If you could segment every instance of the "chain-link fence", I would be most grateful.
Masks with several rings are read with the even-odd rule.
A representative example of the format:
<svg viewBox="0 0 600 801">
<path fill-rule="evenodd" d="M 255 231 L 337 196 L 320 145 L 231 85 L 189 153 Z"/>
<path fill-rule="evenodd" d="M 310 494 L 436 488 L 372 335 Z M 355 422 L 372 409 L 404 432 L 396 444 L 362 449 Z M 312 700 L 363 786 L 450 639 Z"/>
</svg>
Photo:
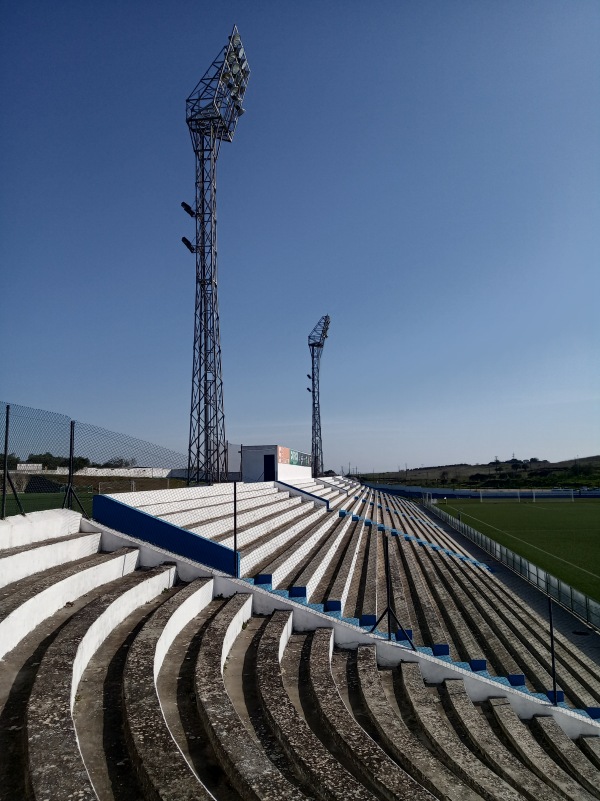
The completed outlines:
<svg viewBox="0 0 600 801">
<path fill-rule="evenodd" d="M 91 516 L 93 495 L 100 493 L 110 493 L 181 487 L 187 484 L 187 455 L 129 436 L 70 419 L 68 416 L 0 401 L 0 465 L 2 484 L 0 519 L 16 514 L 62 507 L 74 508 Z"/>
</svg>

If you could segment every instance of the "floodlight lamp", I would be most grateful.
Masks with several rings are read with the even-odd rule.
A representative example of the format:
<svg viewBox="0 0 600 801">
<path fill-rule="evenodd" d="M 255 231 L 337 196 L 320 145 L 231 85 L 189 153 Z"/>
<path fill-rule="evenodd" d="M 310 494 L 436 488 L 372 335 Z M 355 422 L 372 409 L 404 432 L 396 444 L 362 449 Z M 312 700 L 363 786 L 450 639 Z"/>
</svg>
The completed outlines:
<svg viewBox="0 0 600 801">
<path fill-rule="evenodd" d="M 182 237 L 182 240 L 181 240 L 186 247 L 191 253 L 195 253 L 195 249 L 190 240 L 185 237 Z"/>
<path fill-rule="evenodd" d="M 231 71 L 234 76 L 236 76 L 240 71 L 240 67 L 237 61 L 235 61 L 231 66 Z"/>
<path fill-rule="evenodd" d="M 184 210 L 189 216 L 194 217 L 196 216 L 194 211 L 191 206 L 187 203 L 182 201 L 181 206 Z"/>
<path fill-rule="evenodd" d="M 244 58 L 245 54 L 245 52 L 242 46 L 238 47 L 240 48 L 236 48 L 236 54 L 238 58 L 240 60 Z"/>
<path fill-rule="evenodd" d="M 245 110 L 241 105 L 240 103 L 235 103 L 235 106 L 238 116 L 242 116 L 245 112 Z"/>
<path fill-rule="evenodd" d="M 237 61 L 236 56 L 234 52 L 230 52 L 227 56 L 227 62 L 231 65 Z"/>
<path fill-rule="evenodd" d="M 310 388 L 306 388 L 309 393 L 312 393 L 312 390 Z"/>
<path fill-rule="evenodd" d="M 312 376 L 309 374 L 307 374 L 307 378 L 310 380 L 312 380 Z"/>
<path fill-rule="evenodd" d="M 239 47 L 241 44 L 241 39 L 240 35 L 237 33 L 231 37 L 231 42 L 234 46 L 235 47 Z"/>
</svg>

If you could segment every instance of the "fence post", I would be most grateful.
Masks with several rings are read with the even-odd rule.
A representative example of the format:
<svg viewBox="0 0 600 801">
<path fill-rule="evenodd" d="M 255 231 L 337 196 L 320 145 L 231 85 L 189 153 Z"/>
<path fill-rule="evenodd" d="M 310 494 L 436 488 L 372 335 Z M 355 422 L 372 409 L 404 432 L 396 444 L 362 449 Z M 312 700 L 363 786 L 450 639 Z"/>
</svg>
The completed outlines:
<svg viewBox="0 0 600 801">
<path fill-rule="evenodd" d="M 73 472 L 74 450 L 74 435 L 75 421 L 71 420 L 70 423 L 70 446 L 69 455 L 68 478 L 67 487 L 65 493 L 65 497 L 63 501 L 63 508 L 72 509 L 72 492 Z"/>
<path fill-rule="evenodd" d="M 5 519 L 6 513 L 6 494 L 7 486 L 8 464 L 8 453 L 9 431 L 10 409 L 10 404 L 6 404 L 5 426 L 4 449 L 3 467 L 2 490 L 2 510 L 1 519 Z"/>
<path fill-rule="evenodd" d="M 83 516 L 87 519 L 89 519 L 87 514 L 73 486 L 74 470 L 74 457 L 75 435 L 75 421 L 71 420 L 70 423 L 70 440 L 68 484 L 66 490 L 62 508 L 73 509 L 73 498 L 75 498 Z"/>
</svg>

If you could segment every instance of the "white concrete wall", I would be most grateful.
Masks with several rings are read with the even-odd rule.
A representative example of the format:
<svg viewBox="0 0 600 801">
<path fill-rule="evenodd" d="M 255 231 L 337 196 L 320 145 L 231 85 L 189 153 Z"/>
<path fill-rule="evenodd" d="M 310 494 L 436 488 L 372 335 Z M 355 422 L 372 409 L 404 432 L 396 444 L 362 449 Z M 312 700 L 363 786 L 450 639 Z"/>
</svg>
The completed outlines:
<svg viewBox="0 0 600 801">
<path fill-rule="evenodd" d="M 109 479 L 115 478 L 187 478 L 187 468 L 162 468 L 142 467 L 102 468 L 86 467 L 74 472 L 77 476 L 100 477 Z M 68 467 L 59 467 L 54 470 L 43 470 L 44 474 L 50 476 L 68 475 Z"/>
<path fill-rule="evenodd" d="M 292 484 L 296 481 L 308 480 L 311 479 L 311 467 L 287 464 L 276 464 L 276 478 L 281 481 L 288 482 Z"/>
<path fill-rule="evenodd" d="M 70 510 L 55 509 L 51 510 L 29 513 L 25 516 L 19 515 L 8 517 L 4 520 L 0 520 L 0 550 L 15 548 L 49 539 L 55 539 L 77 533 L 80 529 L 81 514 Z"/>
</svg>

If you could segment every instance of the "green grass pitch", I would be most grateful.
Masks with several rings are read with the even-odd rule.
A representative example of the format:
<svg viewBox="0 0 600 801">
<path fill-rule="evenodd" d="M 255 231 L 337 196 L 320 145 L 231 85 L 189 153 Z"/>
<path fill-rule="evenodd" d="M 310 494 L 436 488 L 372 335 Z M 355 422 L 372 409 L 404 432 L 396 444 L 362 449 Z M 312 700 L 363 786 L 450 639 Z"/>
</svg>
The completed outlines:
<svg viewBox="0 0 600 801">
<path fill-rule="evenodd" d="M 521 502 L 504 500 L 479 502 L 473 499 L 450 499 L 446 502 L 440 500 L 439 508 L 457 517 L 460 511 L 462 521 L 527 559 L 582 592 L 600 602 L 600 500 L 552 501 Z"/>
</svg>

